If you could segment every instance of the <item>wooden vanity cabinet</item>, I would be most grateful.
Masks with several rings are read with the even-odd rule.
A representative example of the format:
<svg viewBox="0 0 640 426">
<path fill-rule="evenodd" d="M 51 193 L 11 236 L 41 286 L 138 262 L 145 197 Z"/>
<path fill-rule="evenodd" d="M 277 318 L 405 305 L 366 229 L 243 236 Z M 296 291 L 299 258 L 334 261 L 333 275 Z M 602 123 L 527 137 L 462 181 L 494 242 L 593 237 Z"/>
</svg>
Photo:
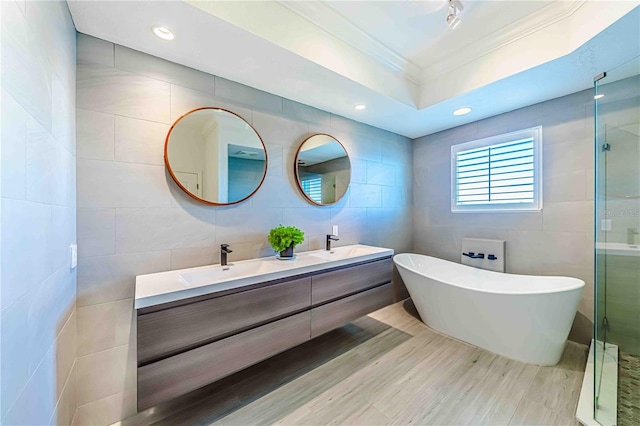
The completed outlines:
<svg viewBox="0 0 640 426">
<path fill-rule="evenodd" d="M 311 277 L 306 277 L 224 296 L 207 299 L 138 316 L 138 363 L 143 364 L 162 359 L 190 348 L 200 346 L 257 325 L 309 308 L 310 300 Z"/>
<path fill-rule="evenodd" d="M 392 272 L 391 257 L 330 269 L 238 289 L 234 292 L 215 293 L 137 310 L 138 409 L 142 410 L 197 389 L 329 331 L 391 303 L 393 296 L 391 280 Z"/>
</svg>

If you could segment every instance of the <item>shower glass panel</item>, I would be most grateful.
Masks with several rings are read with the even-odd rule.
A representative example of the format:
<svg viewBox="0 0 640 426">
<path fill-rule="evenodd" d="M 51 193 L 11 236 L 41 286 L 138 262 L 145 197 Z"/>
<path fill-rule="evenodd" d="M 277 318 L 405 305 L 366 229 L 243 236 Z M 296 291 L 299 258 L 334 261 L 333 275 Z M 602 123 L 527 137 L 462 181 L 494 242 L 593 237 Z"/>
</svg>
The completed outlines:
<svg viewBox="0 0 640 426">
<path fill-rule="evenodd" d="M 595 107 L 595 212 L 596 217 L 595 242 L 595 333 L 594 352 L 595 360 L 594 403 L 594 417 L 601 425 L 640 425 L 640 139 L 640 57 L 607 72 L 604 77 L 597 80 L 594 87 Z"/>
</svg>

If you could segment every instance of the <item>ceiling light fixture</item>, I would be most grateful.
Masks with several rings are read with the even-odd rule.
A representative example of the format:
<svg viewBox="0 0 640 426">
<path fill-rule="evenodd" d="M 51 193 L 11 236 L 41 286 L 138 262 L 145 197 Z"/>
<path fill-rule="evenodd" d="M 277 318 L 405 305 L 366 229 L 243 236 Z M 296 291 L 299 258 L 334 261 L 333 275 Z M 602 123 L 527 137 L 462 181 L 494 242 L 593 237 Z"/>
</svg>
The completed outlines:
<svg viewBox="0 0 640 426">
<path fill-rule="evenodd" d="M 472 111 L 472 108 L 468 107 L 464 107 L 458 109 L 453 112 L 453 115 L 458 116 L 466 115 Z"/>
<path fill-rule="evenodd" d="M 173 33 L 168 29 L 165 27 L 160 26 L 156 26 L 152 28 L 154 34 L 158 37 L 164 40 L 173 40 L 175 37 Z"/>
<path fill-rule="evenodd" d="M 595 100 L 603 98 L 606 95 L 602 94 L 598 94 L 594 96 L 594 98 Z"/>
<path fill-rule="evenodd" d="M 460 21 L 458 14 L 463 10 L 462 4 L 457 0 L 448 0 L 449 7 L 448 8 L 448 13 L 446 19 L 447 23 L 451 29 L 455 29 L 459 25 Z"/>
<path fill-rule="evenodd" d="M 354 107 L 357 110 L 362 110 L 366 108 L 366 105 L 364 104 L 359 104 Z"/>
</svg>

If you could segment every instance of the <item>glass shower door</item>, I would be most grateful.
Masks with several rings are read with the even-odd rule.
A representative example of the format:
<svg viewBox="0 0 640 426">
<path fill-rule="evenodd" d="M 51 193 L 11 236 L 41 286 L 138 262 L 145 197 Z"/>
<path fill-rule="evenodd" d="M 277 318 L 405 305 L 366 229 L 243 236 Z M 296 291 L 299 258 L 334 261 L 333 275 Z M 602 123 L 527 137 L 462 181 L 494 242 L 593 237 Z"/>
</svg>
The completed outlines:
<svg viewBox="0 0 640 426">
<path fill-rule="evenodd" d="M 594 418 L 603 425 L 640 425 L 640 306 L 640 59 L 636 59 L 610 71 L 595 83 L 595 134 L 596 138 L 595 203 L 596 224 L 595 235 L 596 250 L 595 303 L 595 343 Z"/>
</svg>

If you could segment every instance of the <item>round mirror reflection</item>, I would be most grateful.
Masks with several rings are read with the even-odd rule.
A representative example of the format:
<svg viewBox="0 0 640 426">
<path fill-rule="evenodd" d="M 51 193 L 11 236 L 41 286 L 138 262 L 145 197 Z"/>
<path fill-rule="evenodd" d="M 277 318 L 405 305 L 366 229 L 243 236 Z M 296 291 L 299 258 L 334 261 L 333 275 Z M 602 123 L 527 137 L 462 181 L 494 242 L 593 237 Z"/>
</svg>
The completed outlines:
<svg viewBox="0 0 640 426">
<path fill-rule="evenodd" d="M 318 205 L 330 205 L 339 201 L 345 194 L 350 184 L 351 170 L 349 157 L 343 145 L 332 136 L 324 134 L 316 134 L 306 139 L 301 145 L 297 153 L 295 163 L 295 170 L 298 186 L 307 199 L 312 203 Z"/>
<path fill-rule="evenodd" d="M 165 145 L 165 162 L 170 173 L 177 184 L 191 197 L 205 203 L 215 205 L 224 205 L 238 203 L 245 200 L 255 193 L 262 183 L 266 174 L 267 162 L 266 150 L 263 141 L 253 127 L 241 117 L 229 111 L 218 108 L 207 107 L 189 112 L 176 121 L 168 133 Z"/>
</svg>

